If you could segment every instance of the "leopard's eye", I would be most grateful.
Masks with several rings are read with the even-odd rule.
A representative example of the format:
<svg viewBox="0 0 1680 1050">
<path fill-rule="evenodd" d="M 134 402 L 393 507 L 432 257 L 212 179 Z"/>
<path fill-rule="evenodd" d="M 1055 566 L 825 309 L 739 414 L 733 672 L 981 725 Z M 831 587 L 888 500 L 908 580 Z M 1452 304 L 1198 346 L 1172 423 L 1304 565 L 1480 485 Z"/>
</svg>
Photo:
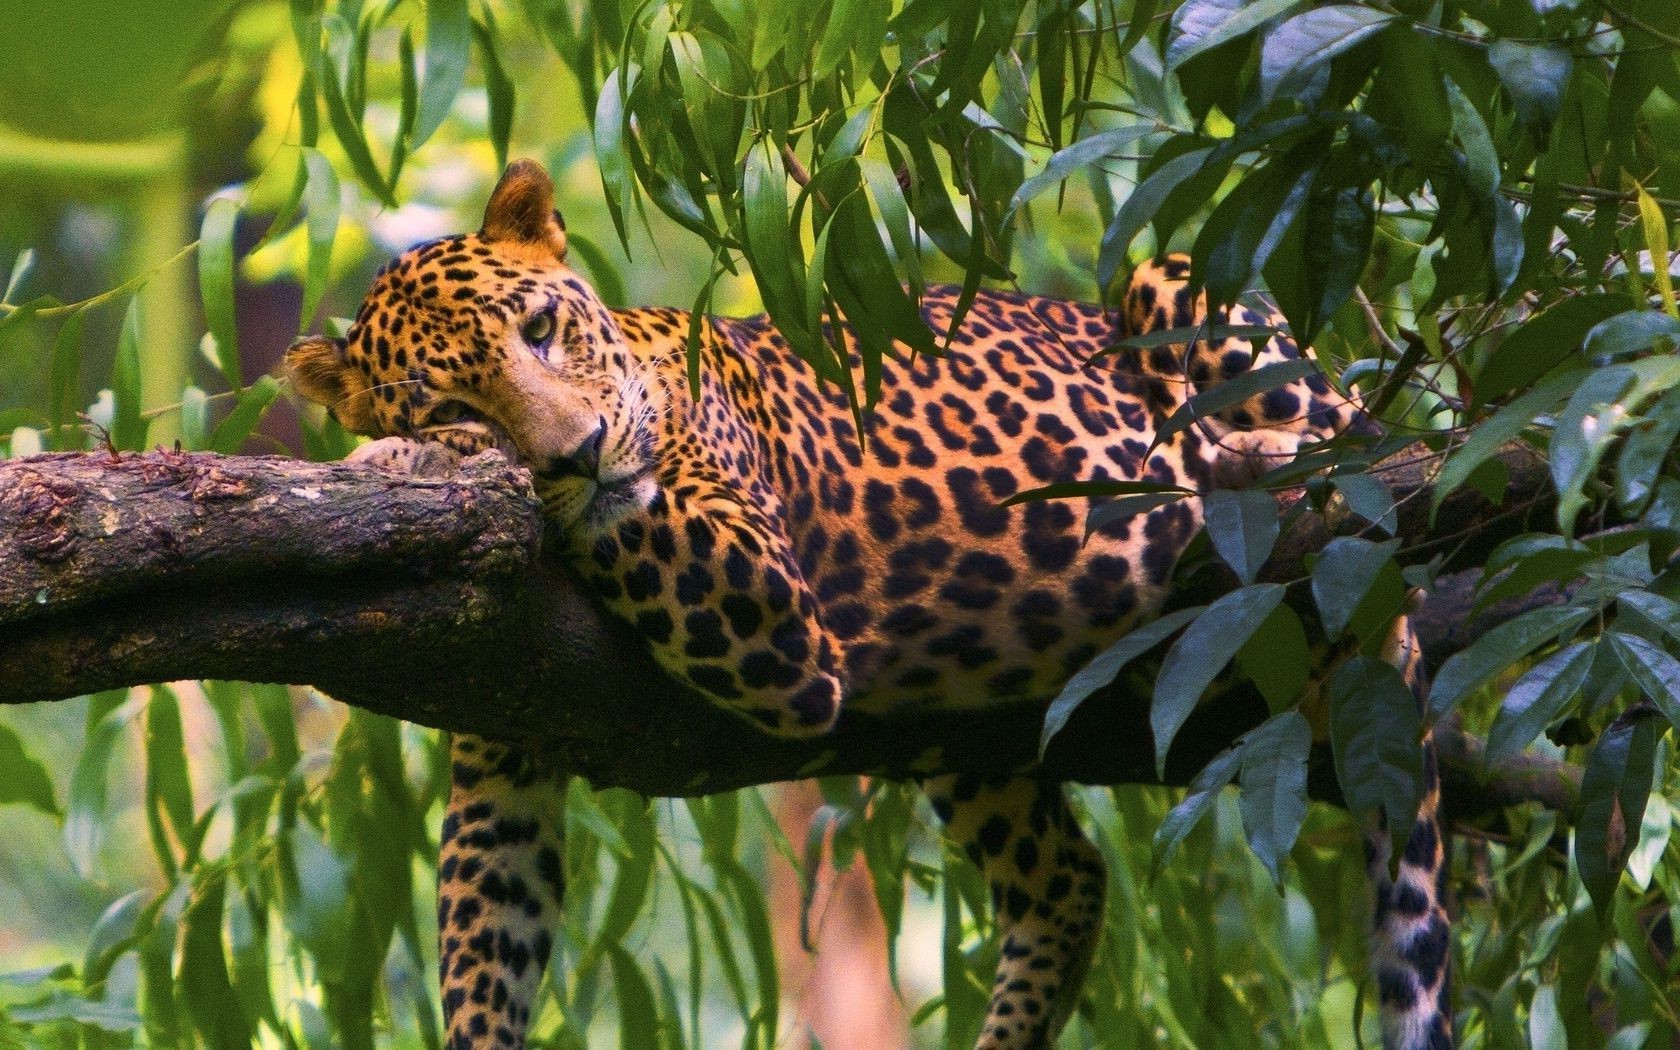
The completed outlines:
<svg viewBox="0 0 1680 1050">
<path fill-rule="evenodd" d="M 475 418 L 476 415 L 470 406 L 460 400 L 446 400 L 437 404 L 428 415 L 427 419 L 428 425 L 447 425 Z"/>
<path fill-rule="evenodd" d="M 555 317 L 552 309 L 546 309 L 527 320 L 521 328 L 521 335 L 527 344 L 536 349 L 546 348 L 553 338 L 555 331 Z"/>
</svg>

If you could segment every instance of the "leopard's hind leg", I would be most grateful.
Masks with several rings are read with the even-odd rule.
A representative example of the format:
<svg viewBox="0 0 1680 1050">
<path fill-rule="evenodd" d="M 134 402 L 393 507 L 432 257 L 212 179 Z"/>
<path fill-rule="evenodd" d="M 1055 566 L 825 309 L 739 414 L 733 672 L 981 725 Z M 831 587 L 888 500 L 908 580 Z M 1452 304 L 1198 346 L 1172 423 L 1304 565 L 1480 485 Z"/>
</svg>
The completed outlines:
<svg viewBox="0 0 1680 1050">
<path fill-rule="evenodd" d="M 990 889 L 1001 950 L 991 1001 L 976 1050 L 1034 1050 L 1051 1046 L 1074 1010 L 1100 934 L 1106 884 L 1106 869 L 1098 850 L 1082 833 L 1066 801 L 1063 785 L 1020 776 L 989 782 L 965 775 L 941 777 L 926 784 L 932 804 L 952 837 L 981 869 Z"/>
<path fill-rule="evenodd" d="M 564 886 L 562 837 L 564 777 L 539 767 L 523 751 L 468 735 L 456 735 L 451 746 L 451 791 L 443 826 L 438 891 L 440 977 L 449 1050 L 519 1050 L 523 1048 L 536 993 L 553 944 L 552 930 L 558 925 Z"/>
</svg>

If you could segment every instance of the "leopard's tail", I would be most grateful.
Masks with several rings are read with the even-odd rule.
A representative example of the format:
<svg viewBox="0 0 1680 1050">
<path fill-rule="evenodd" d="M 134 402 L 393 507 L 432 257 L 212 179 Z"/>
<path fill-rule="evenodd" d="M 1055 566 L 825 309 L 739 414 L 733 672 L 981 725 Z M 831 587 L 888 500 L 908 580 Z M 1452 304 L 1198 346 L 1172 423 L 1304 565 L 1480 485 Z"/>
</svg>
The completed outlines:
<svg viewBox="0 0 1680 1050">
<path fill-rule="evenodd" d="M 1440 819 L 1440 774 L 1432 733 L 1423 740 L 1424 796 L 1395 873 L 1390 875 L 1391 838 L 1385 822 L 1379 821 L 1367 838 L 1368 873 L 1375 895 L 1372 967 L 1377 979 L 1385 1050 L 1448 1050 L 1455 1045 L 1449 985 L 1450 957 L 1450 927 L 1445 907 L 1446 855 Z M 1400 616 L 1382 655 L 1400 669 L 1422 707 L 1427 701 L 1427 681 L 1417 641 L 1408 617 Z"/>
<path fill-rule="evenodd" d="M 442 833 L 438 894 L 441 984 L 448 1050 L 523 1050 L 533 1005 L 552 947 L 564 890 L 562 835 L 564 778 L 553 772 L 539 770 L 524 751 L 459 734 L 453 739 L 451 790 Z"/>
</svg>

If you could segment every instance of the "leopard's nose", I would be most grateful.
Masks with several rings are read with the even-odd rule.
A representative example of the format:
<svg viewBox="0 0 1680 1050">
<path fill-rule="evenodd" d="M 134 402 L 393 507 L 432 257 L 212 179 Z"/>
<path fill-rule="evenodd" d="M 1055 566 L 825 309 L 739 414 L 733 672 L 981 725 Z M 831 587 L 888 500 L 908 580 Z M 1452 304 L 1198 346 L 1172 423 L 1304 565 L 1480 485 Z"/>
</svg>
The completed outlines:
<svg viewBox="0 0 1680 1050">
<path fill-rule="evenodd" d="M 607 425 L 604 417 L 598 417 L 597 427 L 570 453 L 551 457 L 540 471 L 546 477 L 576 476 L 593 479 L 597 477 L 602 449 L 606 433 Z"/>
</svg>

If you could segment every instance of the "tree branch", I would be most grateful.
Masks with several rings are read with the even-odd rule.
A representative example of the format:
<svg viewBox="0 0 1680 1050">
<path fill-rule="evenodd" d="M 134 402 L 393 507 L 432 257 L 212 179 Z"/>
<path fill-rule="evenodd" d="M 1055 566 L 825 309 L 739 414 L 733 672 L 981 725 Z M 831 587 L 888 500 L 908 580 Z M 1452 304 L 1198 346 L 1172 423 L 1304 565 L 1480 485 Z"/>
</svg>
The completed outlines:
<svg viewBox="0 0 1680 1050">
<path fill-rule="evenodd" d="M 0 703 L 47 701 L 110 688 L 193 677 L 310 684 L 347 703 L 420 723 L 521 742 L 600 785 L 622 785 L 652 795 L 686 795 L 825 773 L 913 776 L 1027 766 L 1036 758 L 1043 705 L 1018 703 L 976 712 L 867 715 L 848 709 L 834 733 L 809 741 L 772 740 L 664 675 L 629 629 L 599 614 L 563 565 L 540 554 L 543 523 L 526 474 L 493 454 L 475 457 L 447 478 L 413 478 L 352 465 L 158 452 L 143 455 L 61 454 L 0 463 Z M 1044 759 L 1047 775 L 1094 783 L 1155 783 L 1147 699 L 1154 668 L 1144 664 L 1083 706 Z M 1166 781 L 1179 784 L 1268 713 L 1259 697 L 1240 691 L 1202 706 L 1175 740 Z M 1472 493 L 1457 493 L 1441 508 L 1434 534 L 1463 533 L 1455 564 L 1469 564 L 1518 527 L 1513 517 Z M 1300 512 L 1285 533 L 1266 576 L 1298 579 L 1305 555 L 1357 523 Z M 1427 541 L 1427 473 L 1416 463 L 1393 466 L 1385 476 L 1402 502 L 1401 533 Z M 1551 774 L 1528 765 L 1494 772 L 1494 795 L 1572 805 Z M 1545 467 L 1530 449 L 1514 446 L 1503 457 L 1512 478 L 1508 504 L 1545 502 Z M 1479 770 L 1479 756 L 1469 744 L 1452 751 L 1465 782 Z M 1315 768 L 1315 794 L 1335 796 L 1327 760 Z M 1538 775 L 1549 791 L 1529 790 Z"/>
</svg>

